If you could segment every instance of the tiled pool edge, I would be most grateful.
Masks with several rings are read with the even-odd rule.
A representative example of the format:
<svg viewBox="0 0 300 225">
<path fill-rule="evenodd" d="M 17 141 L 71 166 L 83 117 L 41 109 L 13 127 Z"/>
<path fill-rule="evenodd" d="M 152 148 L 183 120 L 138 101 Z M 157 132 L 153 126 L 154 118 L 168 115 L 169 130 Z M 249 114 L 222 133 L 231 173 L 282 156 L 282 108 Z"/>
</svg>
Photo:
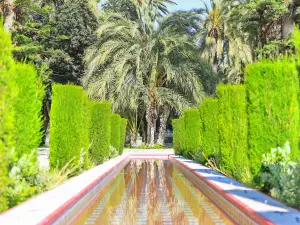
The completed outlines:
<svg viewBox="0 0 300 225">
<path fill-rule="evenodd" d="M 7 225 L 34 225 L 36 224 L 41 225 L 54 224 L 56 220 L 60 218 L 63 214 L 78 202 L 81 198 L 87 194 L 108 174 L 125 161 L 129 161 L 129 155 L 125 154 L 104 163 L 94 168 L 68 180 L 61 185 L 49 191 L 36 196 L 19 205 L 0 214 L 0 224 Z M 82 183 L 86 181 L 86 185 Z M 48 202 L 50 206 L 46 206 Z"/>
<path fill-rule="evenodd" d="M 0 224 L 9 225 L 29 225 L 38 224 L 42 225 L 51 224 L 59 224 L 57 220 L 61 221 L 75 214 L 67 213 L 71 209 L 75 207 L 81 201 L 90 201 L 86 198 L 81 198 L 84 196 L 92 195 L 92 191 L 100 182 L 104 177 L 118 167 L 121 168 L 122 163 L 126 164 L 131 159 L 169 159 L 178 163 L 201 181 L 208 185 L 212 189 L 207 189 L 216 192 L 228 201 L 235 204 L 244 214 L 247 218 L 251 218 L 255 223 L 250 224 L 286 224 L 291 225 L 296 224 L 300 225 L 300 213 L 279 203 L 277 204 L 285 210 L 293 210 L 292 214 L 286 213 L 286 216 L 299 217 L 299 222 L 290 223 L 289 221 L 275 223 L 255 210 L 251 210 L 250 208 L 234 195 L 229 193 L 205 177 L 209 173 L 203 173 L 194 170 L 201 168 L 203 170 L 210 170 L 210 169 L 187 159 L 163 152 L 159 153 L 145 151 L 145 153 L 135 152 L 126 153 L 123 155 L 111 160 L 84 173 L 67 181 L 58 187 L 50 191 L 37 196 L 14 208 L 0 215 Z M 53 198 L 61 196 L 61 193 L 65 193 L 67 191 L 73 192 L 60 201 L 56 201 L 52 202 Z M 79 187 L 72 188 L 77 181 L 82 181 Z M 49 200 L 50 207 L 44 207 L 43 204 L 47 204 Z M 213 175 L 224 176 L 215 172 Z M 240 184 L 236 181 L 232 180 L 233 183 Z M 248 190 L 254 190 L 249 188 L 244 186 Z M 56 193 L 61 191 L 60 195 Z M 79 208 L 75 213 L 80 211 Z M 211 199 L 215 202 L 218 201 Z M 35 206 L 34 208 L 31 204 Z"/>
<path fill-rule="evenodd" d="M 232 218 L 239 224 L 250 224 L 245 221 L 253 220 L 253 224 L 262 224 L 271 225 L 275 224 L 282 225 L 300 225 L 300 211 L 288 207 L 274 199 L 256 190 L 241 184 L 238 182 L 208 168 L 191 160 L 188 160 L 182 157 L 176 156 L 172 156 L 170 156 L 170 161 L 177 163 L 183 168 L 189 172 L 184 174 L 191 178 L 191 174 L 198 178 L 196 181 L 191 180 L 198 188 L 219 207 L 221 206 L 221 210 L 235 218 Z M 255 200 L 244 197 L 238 196 L 233 192 L 231 192 L 235 187 L 239 187 L 239 191 L 246 191 L 245 194 L 247 193 L 255 197 Z M 224 179 L 224 178 L 231 183 L 230 184 L 226 184 L 219 180 Z M 259 198 L 266 200 L 270 205 L 260 201 Z M 265 207 L 264 211 L 258 211 L 263 207 Z M 213 177 L 215 179 L 208 180 Z M 202 187 L 204 183 L 205 188 Z"/>
</svg>

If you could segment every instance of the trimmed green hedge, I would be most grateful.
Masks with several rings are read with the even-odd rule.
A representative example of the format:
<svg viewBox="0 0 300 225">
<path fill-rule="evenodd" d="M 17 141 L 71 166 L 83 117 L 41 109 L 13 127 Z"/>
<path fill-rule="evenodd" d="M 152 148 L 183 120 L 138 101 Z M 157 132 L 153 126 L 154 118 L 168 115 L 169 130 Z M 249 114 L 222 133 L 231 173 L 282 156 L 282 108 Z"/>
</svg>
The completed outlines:
<svg viewBox="0 0 300 225">
<path fill-rule="evenodd" d="M 220 154 L 219 149 L 219 140 L 218 119 L 218 113 L 219 115 L 218 106 L 218 99 L 210 98 L 206 98 L 201 104 L 199 111 L 200 111 L 200 115 L 202 123 L 202 150 L 208 158 L 213 158 L 218 159 Z"/>
<path fill-rule="evenodd" d="M 190 110 L 185 110 L 184 115 L 185 132 L 184 136 L 185 136 L 184 141 L 185 145 L 184 149 L 184 153 L 186 157 L 190 158 L 195 155 L 195 153 L 199 150 L 200 150 L 202 142 L 202 137 L 201 133 L 202 125 L 200 117 L 200 114 L 198 109 L 188 109 Z"/>
<path fill-rule="evenodd" d="M 279 146 L 283 146 L 286 141 L 290 142 L 293 158 L 300 155 L 298 146 L 299 142 L 299 104 L 298 100 L 299 88 L 299 79 L 295 64 L 286 59 L 282 60 L 272 61 L 265 61 L 250 65 L 247 68 L 247 72 L 246 83 L 248 98 L 249 132 L 249 153 L 251 168 L 251 172 L 255 175 L 258 173 L 261 166 L 262 154 L 267 153 L 272 148 Z"/>
<path fill-rule="evenodd" d="M 73 165 L 78 165 L 80 157 L 80 153 L 82 146 L 81 136 L 83 133 L 83 91 L 82 87 L 71 85 L 52 85 L 52 105 L 50 115 L 50 165 L 52 169 L 56 167 L 61 168 L 72 159 L 74 158 Z"/>
<path fill-rule="evenodd" d="M 111 135 L 111 124 L 110 107 L 110 103 L 104 102 L 105 103 L 100 103 L 92 102 L 91 105 L 91 115 L 90 136 L 90 140 L 91 144 L 90 151 L 90 157 L 93 162 L 97 165 L 101 163 L 105 160 L 109 158 L 109 154 Z"/>
<path fill-rule="evenodd" d="M 90 123 L 91 117 L 90 113 L 91 109 L 91 104 L 89 100 L 88 101 L 88 97 L 85 93 L 83 96 L 83 114 L 82 127 L 83 125 L 82 132 L 83 132 L 81 136 L 81 146 L 82 150 L 84 153 L 84 165 L 85 169 L 88 169 L 89 161 L 89 149 L 90 141 L 89 137 L 90 133 Z"/>
<path fill-rule="evenodd" d="M 33 66 L 19 63 L 15 65 L 15 67 L 17 92 L 17 95 L 14 101 L 15 118 L 16 140 L 16 146 L 15 144 L 16 153 L 19 158 L 23 156 L 23 154 L 30 154 L 32 151 L 37 149 L 41 143 L 42 135 L 41 129 L 42 129 L 43 122 L 41 118 L 42 101 L 44 96 L 44 86 L 42 85 L 42 81 L 38 78 L 38 74 Z M 33 159 L 36 160 L 37 152 L 36 153 Z"/>
<path fill-rule="evenodd" d="M 173 134 L 173 148 L 175 152 L 175 154 L 180 155 L 181 153 L 180 139 L 180 135 L 179 135 L 181 131 L 180 124 L 180 119 L 174 119 L 172 120 Z"/>
<path fill-rule="evenodd" d="M 111 117 L 111 134 L 110 145 L 111 145 L 115 148 L 116 148 L 119 153 L 120 151 L 120 147 L 121 139 L 120 141 L 121 124 L 121 119 L 120 115 L 116 114 L 112 114 Z"/>
<path fill-rule="evenodd" d="M 182 154 L 184 155 L 186 148 L 186 142 L 185 135 L 186 137 L 185 128 L 185 117 L 184 115 L 179 118 L 179 126 L 180 130 L 178 135 L 179 137 L 179 143 L 181 155 Z"/>
<path fill-rule="evenodd" d="M 185 128 L 184 116 L 183 116 L 178 119 L 174 119 L 172 120 L 173 130 L 173 147 L 174 149 L 176 154 L 180 155 L 184 153 L 185 147 L 185 132 L 184 128 Z"/>
<path fill-rule="evenodd" d="M 2 18 L 0 21 L 0 163 L 0 213 L 8 208 L 8 202 L 3 193 L 5 190 L 8 183 L 7 158 L 7 152 L 11 150 L 14 146 L 14 112 L 12 103 L 14 98 L 15 91 L 15 86 L 11 70 L 13 65 L 13 61 L 11 52 L 12 48 L 12 42 L 11 44 L 10 34 L 4 31 Z"/>
<path fill-rule="evenodd" d="M 125 142 L 126 136 L 127 124 L 127 120 L 122 118 L 121 119 L 120 134 L 120 149 L 119 154 L 121 155 L 123 153 Z"/>
<path fill-rule="evenodd" d="M 247 149 L 247 136 L 248 128 L 247 124 L 246 101 L 246 91 L 244 86 L 240 85 L 232 86 L 234 85 L 224 85 L 222 84 L 217 87 L 217 95 L 219 99 L 219 114 L 218 118 L 219 124 L 220 150 L 221 158 L 221 165 L 222 169 L 231 175 L 240 180 L 244 179 L 243 176 L 249 174 L 248 162 Z"/>
</svg>

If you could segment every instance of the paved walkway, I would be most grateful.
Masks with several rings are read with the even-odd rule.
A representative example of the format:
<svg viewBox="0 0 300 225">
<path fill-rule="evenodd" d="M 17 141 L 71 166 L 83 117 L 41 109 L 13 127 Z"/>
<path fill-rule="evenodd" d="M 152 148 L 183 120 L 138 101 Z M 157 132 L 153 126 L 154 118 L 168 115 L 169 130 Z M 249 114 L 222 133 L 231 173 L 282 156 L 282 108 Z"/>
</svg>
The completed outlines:
<svg viewBox="0 0 300 225">
<path fill-rule="evenodd" d="M 174 154 L 174 150 L 172 149 L 133 149 L 128 148 L 124 149 L 124 154 L 127 153 L 137 153 L 154 154 L 158 153 L 161 154 Z"/>
<path fill-rule="evenodd" d="M 170 149 L 135 149 L 125 148 L 123 154 L 130 153 L 136 153 L 155 154 L 174 154 L 174 150 L 169 148 Z M 49 167 L 49 148 L 39 148 L 38 151 L 38 157 L 39 163 L 41 168 L 45 168 L 48 169 Z"/>
</svg>

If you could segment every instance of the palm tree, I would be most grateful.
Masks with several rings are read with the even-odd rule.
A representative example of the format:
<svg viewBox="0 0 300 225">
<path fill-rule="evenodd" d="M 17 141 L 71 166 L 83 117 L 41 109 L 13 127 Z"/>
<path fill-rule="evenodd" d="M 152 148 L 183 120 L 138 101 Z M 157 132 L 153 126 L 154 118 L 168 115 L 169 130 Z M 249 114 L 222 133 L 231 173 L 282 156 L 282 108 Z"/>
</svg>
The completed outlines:
<svg viewBox="0 0 300 225">
<path fill-rule="evenodd" d="M 230 9 L 233 7 L 233 3 L 227 0 L 210 0 L 210 4 L 207 4 L 205 0 L 201 0 L 204 5 L 204 17 L 202 21 L 203 29 L 201 36 L 201 41 L 202 55 L 208 62 L 212 64 L 215 74 L 220 72 L 225 74 L 225 82 L 234 83 L 240 83 L 243 79 L 243 70 L 247 64 L 252 62 L 252 52 L 250 47 L 244 34 L 237 32 L 236 27 L 232 28 L 231 23 L 235 23 L 231 19 L 230 21 L 231 13 Z"/>
<path fill-rule="evenodd" d="M 181 113 L 186 107 L 198 106 L 203 97 L 202 85 L 199 78 L 195 73 L 194 66 L 190 61 L 198 50 L 188 35 L 178 35 L 171 26 L 165 26 L 163 22 L 168 20 L 168 17 L 163 19 L 158 16 L 153 14 L 148 4 L 140 1 L 140 5 L 137 8 L 139 19 L 135 21 L 124 18 L 121 14 L 108 12 L 103 14 L 103 22 L 98 31 L 99 38 L 98 42 L 87 51 L 85 61 L 87 65 L 87 69 L 86 74 L 83 79 L 83 83 L 89 94 L 94 98 L 110 100 L 113 104 L 114 110 L 118 111 L 126 109 L 144 109 L 147 123 L 147 143 L 152 146 L 155 142 L 156 124 L 158 119 L 161 114 L 161 131 L 158 139 L 161 141 L 165 131 L 164 127 L 169 113 L 172 108 Z"/>
<path fill-rule="evenodd" d="M 204 5 L 204 12 L 203 27 L 204 29 L 202 35 L 203 35 L 202 44 L 204 58 L 213 65 L 213 69 L 216 74 L 218 69 L 219 62 L 223 52 L 223 48 L 224 28 L 225 16 L 226 16 L 225 12 L 224 1 L 220 0 L 210 0 L 210 5 L 207 4 L 205 0 L 200 0 Z"/>
</svg>

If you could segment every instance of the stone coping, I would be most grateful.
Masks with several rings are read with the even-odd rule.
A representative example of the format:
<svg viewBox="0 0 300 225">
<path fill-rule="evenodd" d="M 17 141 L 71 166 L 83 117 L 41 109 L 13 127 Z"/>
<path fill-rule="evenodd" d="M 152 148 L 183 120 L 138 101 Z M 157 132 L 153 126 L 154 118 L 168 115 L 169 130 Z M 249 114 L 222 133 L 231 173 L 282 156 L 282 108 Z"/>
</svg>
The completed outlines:
<svg viewBox="0 0 300 225">
<path fill-rule="evenodd" d="M 68 180 L 54 189 L 36 196 L 19 205 L 8 210 L 0 215 L 0 225 L 20 225 L 51 224 L 72 205 L 82 197 L 106 175 L 114 169 L 119 164 L 128 158 L 128 154 L 124 154 L 108 161 L 87 171 L 86 171 L 79 175 Z"/>
<path fill-rule="evenodd" d="M 165 159 L 169 158 L 171 161 L 175 161 L 192 174 L 196 176 L 208 186 L 204 189 L 210 189 L 219 194 L 228 201 L 235 206 L 258 224 L 275 224 L 300 225 L 300 211 L 290 208 L 268 196 L 256 190 L 250 188 L 240 183 L 191 160 L 188 160 L 182 157 L 173 155 L 169 153 L 165 153 L 158 149 L 156 152 L 143 150 L 143 152 L 125 153 L 75 177 L 68 180 L 61 185 L 49 191 L 32 198 L 25 202 L 1 214 L 0 215 L 0 225 L 30 225 L 39 224 L 41 225 L 52 224 L 63 214 L 80 199 L 84 196 L 97 184 L 106 176 L 111 173 L 120 164 L 133 158 L 144 159 Z"/>
<path fill-rule="evenodd" d="M 218 194 L 220 195 L 233 205 L 240 211 L 249 217 L 258 224 L 298 225 L 300 225 L 300 211 L 289 207 L 269 196 L 259 191 L 242 184 L 215 171 L 191 160 L 186 159 L 182 157 L 172 155 L 169 160 L 178 162 L 182 166 L 201 180 Z M 215 196 L 208 196 L 212 201 Z M 226 212 L 227 208 L 220 209 Z"/>
</svg>

